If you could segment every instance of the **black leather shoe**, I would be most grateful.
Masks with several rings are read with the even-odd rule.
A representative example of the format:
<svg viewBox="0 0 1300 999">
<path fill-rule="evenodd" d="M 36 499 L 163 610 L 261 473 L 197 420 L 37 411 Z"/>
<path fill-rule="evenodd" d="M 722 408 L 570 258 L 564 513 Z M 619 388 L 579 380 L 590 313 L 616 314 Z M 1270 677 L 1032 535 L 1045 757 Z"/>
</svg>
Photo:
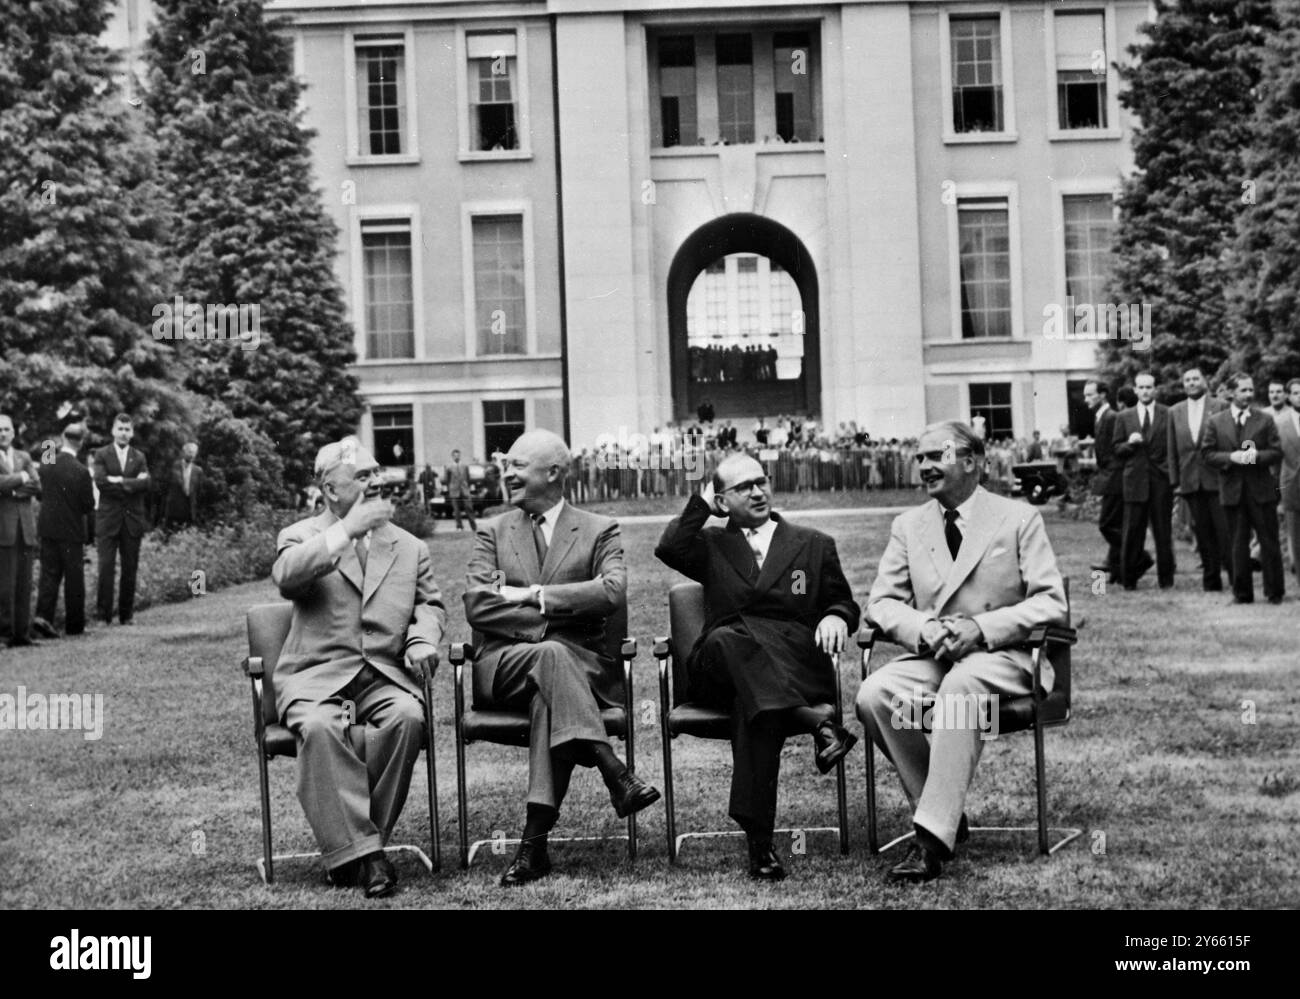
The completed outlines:
<svg viewBox="0 0 1300 999">
<path fill-rule="evenodd" d="M 749 864 L 749 878 L 756 880 L 774 882 L 782 881 L 786 876 L 786 871 L 774 851 L 770 840 L 748 838 Z"/>
<path fill-rule="evenodd" d="M 358 883 L 363 887 L 366 898 L 378 898 L 388 896 L 396 889 L 398 877 L 395 869 L 382 851 L 377 851 L 362 858 Z"/>
<path fill-rule="evenodd" d="M 1139 579 L 1155 565 L 1155 560 L 1148 552 L 1144 551 L 1138 562 L 1135 582 Z"/>
<path fill-rule="evenodd" d="M 513 861 L 500 880 L 500 885 L 504 887 L 518 887 L 547 876 L 553 870 L 545 845 L 531 842 L 525 842 L 520 845 Z"/>
<path fill-rule="evenodd" d="M 49 622 L 42 618 L 38 617 L 32 619 L 31 626 L 31 630 L 42 637 L 50 639 L 54 639 L 58 637 L 58 633 Z"/>
<path fill-rule="evenodd" d="M 831 721 L 824 721 L 814 731 L 815 755 L 816 767 L 820 773 L 827 774 L 845 757 L 858 741 L 856 736 L 843 727 Z"/>
<path fill-rule="evenodd" d="M 358 878 L 361 868 L 362 859 L 358 858 L 335 867 L 327 869 L 325 873 L 325 881 L 328 886 L 336 888 L 349 888 L 356 887 L 358 883 Z"/>
<path fill-rule="evenodd" d="M 612 803 L 619 818 L 624 818 L 658 801 L 661 796 L 659 790 L 641 781 L 629 768 L 625 768 L 609 787 Z"/>
<path fill-rule="evenodd" d="M 893 882 L 910 883 L 924 883 L 939 877 L 942 872 L 942 864 L 938 857 L 932 854 L 917 843 L 912 843 L 905 858 L 888 871 L 888 879 Z"/>
</svg>

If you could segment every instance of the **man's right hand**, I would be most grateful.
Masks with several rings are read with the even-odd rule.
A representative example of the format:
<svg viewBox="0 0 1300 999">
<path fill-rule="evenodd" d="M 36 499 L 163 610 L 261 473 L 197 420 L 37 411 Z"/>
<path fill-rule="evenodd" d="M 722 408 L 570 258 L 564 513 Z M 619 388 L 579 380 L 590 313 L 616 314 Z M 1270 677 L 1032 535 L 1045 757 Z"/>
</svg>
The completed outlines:
<svg viewBox="0 0 1300 999">
<path fill-rule="evenodd" d="M 393 514 L 394 508 L 391 501 L 382 497 L 371 499 L 361 498 L 353 505 L 341 522 L 351 538 L 361 537 L 368 532 L 389 522 Z"/>
<path fill-rule="evenodd" d="M 717 496 L 715 495 L 712 478 L 710 477 L 700 495 L 701 499 L 708 505 L 711 511 L 715 516 L 726 517 L 727 513 L 721 507 Z"/>
<path fill-rule="evenodd" d="M 1131 433 L 1127 443 L 1134 444 L 1141 443 L 1144 439 L 1142 434 L 1136 431 Z"/>
<path fill-rule="evenodd" d="M 936 619 L 931 619 L 922 626 L 921 633 L 921 640 L 929 648 L 932 653 L 938 652 L 944 640 L 951 636 L 951 632 L 947 625 Z"/>
</svg>

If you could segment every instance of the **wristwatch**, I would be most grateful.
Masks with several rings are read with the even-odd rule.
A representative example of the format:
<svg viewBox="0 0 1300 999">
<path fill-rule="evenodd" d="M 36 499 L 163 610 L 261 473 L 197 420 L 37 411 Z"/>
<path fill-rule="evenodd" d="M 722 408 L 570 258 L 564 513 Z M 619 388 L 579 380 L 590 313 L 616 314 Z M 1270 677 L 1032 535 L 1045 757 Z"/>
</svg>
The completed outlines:
<svg viewBox="0 0 1300 999">
<path fill-rule="evenodd" d="M 535 605 L 540 609 L 541 605 L 541 594 L 542 588 L 541 584 L 533 584 L 529 586 L 530 594 Z"/>
</svg>

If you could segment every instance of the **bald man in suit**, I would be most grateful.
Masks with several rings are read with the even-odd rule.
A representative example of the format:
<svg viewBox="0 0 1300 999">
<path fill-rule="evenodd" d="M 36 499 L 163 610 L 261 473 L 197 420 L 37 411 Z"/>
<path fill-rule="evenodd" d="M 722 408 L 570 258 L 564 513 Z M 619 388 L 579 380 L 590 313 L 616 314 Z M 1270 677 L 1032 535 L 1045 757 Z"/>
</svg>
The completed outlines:
<svg viewBox="0 0 1300 999">
<path fill-rule="evenodd" d="M 363 888 L 366 897 L 381 897 L 394 891 L 398 876 L 382 851 L 405 802 L 414 765 L 426 738 L 421 671 L 435 655 L 445 627 L 445 611 L 426 544 L 391 523 L 392 504 L 380 496 L 379 465 L 352 437 L 321 448 L 314 469 L 327 507 L 323 513 L 286 527 L 279 535 L 272 579 L 284 597 L 294 602 L 292 624 L 274 673 L 280 719 L 298 738 L 298 796 L 319 844 L 330 885 Z M 364 752 L 359 755 L 347 736 L 349 724 L 365 725 Z"/>
<path fill-rule="evenodd" d="M 915 839 L 906 858 L 888 872 L 891 880 L 914 883 L 933 880 L 968 834 L 963 805 L 990 726 L 996 724 L 997 698 L 1031 694 L 1033 659 L 1024 645 L 1035 626 L 1065 624 L 1067 609 L 1063 581 L 1039 511 L 1032 506 L 988 493 L 980 484 L 984 461 L 984 444 L 965 423 L 953 421 L 927 427 L 916 452 L 929 501 L 895 518 L 865 613 L 890 641 L 907 649 L 907 654 L 869 674 L 858 693 L 857 712 L 872 738 L 896 767 L 913 811 Z M 930 737 L 915 721 L 933 698 L 933 713 L 950 724 L 934 724 Z M 1044 659 L 1041 683 L 1050 692 L 1055 675 Z M 950 722 L 964 716 L 964 725 Z"/>
<path fill-rule="evenodd" d="M 606 644 L 606 622 L 626 608 L 626 573 L 617 521 L 574 508 L 563 499 L 564 479 L 573 462 L 565 441 L 547 430 L 524 433 L 511 447 L 503 480 L 515 509 L 481 524 L 468 564 L 465 608 L 468 625 L 484 637 L 473 667 L 474 706 L 526 709 L 531 715 L 529 775 L 525 825 L 517 854 L 500 882 L 514 888 L 548 875 L 552 868 L 546 845 L 576 765 L 598 768 L 610 792 L 611 802 L 621 819 L 659 799 L 660 792 L 641 781 L 612 751 L 601 717 L 601 709 L 621 702 Z"/>
</svg>

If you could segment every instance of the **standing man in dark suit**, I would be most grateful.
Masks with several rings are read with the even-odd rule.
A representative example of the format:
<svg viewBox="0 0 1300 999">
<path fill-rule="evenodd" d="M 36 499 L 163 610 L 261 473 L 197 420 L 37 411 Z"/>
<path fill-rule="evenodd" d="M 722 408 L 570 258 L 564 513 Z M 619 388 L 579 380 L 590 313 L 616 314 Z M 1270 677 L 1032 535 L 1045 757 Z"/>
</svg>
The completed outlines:
<svg viewBox="0 0 1300 999">
<path fill-rule="evenodd" d="M 41 567 L 39 589 L 33 628 L 38 633 L 50 638 L 58 637 L 53 625 L 61 581 L 64 588 L 66 635 L 73 636 L 81 634 L 85 626 L 84 548 L 87 540 L 86 521 L 95 508 L 90 473 L 77 457 L 85 437 L 85 425 L 74 423 L 63 429 L 60 449 L 53 462 L 44 467 L 44 493 L 38 518 L 38 531 L 41 549 Z"/>
<path fill-rule="evenodd" d="M 787 522 L 772 511 L 769 480 L 760 463 L 743 453 L 721 461 L 704 493 L 691 496 L 683 513 L 667 526 L 654 553 L 661 561 L 704 586 L 708 620 L 686 663 L 694 699 L 732 711 L 733 770 L 729 813 L 747 834 L 750 877 L 775 882 L 786 874 L 772 847 L 781 749 L 788 732 L 802 730 L 814 733 L 816 767 L 828 774 L 858 740 L 832 719 L 838 674 L 835 665 L 849 634 L 857 629 L 860 613 L 839 563 L 834 539 L 819 531 Z M 727 528 L 705 527 L 710 514 L 728 518 Z"/>
<path fill-rule="evenodd" d="M 1278 536 L 1278 488 L 1271 468 L 1281 463 L 1282 455 L 1276 422 L 1269 412 L 1251 406 L 1254 396 L 1253 380 L 1248 374 L 1237 374 L 1230 379 L 1232 402 L 1229 408 L 1210 417 L 1202 445 L 1206 462 L 1220 472 L 1220 497 L 1232 539 L 1234 603 L 1251 603 L 1254 599 L 1250 552 L 1251 529 L 1259 539 L 1264 593 L 1270 603 L 1281 603 L 1284 593 L 1284 580 Z"/>
<path fill-rule="evenodd" d="M 557 819 L 574 766 L 596 767 L 602 775 L 620 819 L 659 800 L 660 791 L 643 783 L 612 751 L 601 716 L 601 708 L 621 703 L 606 645 L 606 620 L 626 610 L 626 574 L 618 522 L 574 508 L 564 500 L 564 481 L 572 462 L 567 444 L 552 432 L 536 429 L 519 436 L 508 454 L 504 478 L 514 510 L 488 520 L 476 536 L 467 569 L 467 587 L 464 597 L 467 624 L 484 637 L 473 667 L 474 705 L 530 710 L 531 726 L 526 822 L 517 854 L 500 882 L 505 887 L 519 886 L 550 874 L 547 838 Z"/>
<path fill-rule="evenodd" d="M 10 416 L 0 413 L 0 637 L 13 647 L 35 644 L 30 637 L 33 555 L 38 540 L 32 499 L 41 495 L 41 484 L 35 464 L 28 453 L 13 446 L 14 426 Z"/>
<path fill-rule="evenodd" d="M 1134 386 L 1138 400 L 1137 405 L 1120 413 L 1116 421 L 1113 439 L 1115 455 L 1121 462 L 1121 479 L 1125 506 L 1121 560 L 1122 564 L 1121 580 L 1125 590 L 1134 590 L 1143 571 L 1142 558 L 1148 522 L 1154 539 L 1159 587 L 1165 589 L 1174 586 L 1175 564 L 1172 542 L 1172 491 L 1168 461 L 1168 408 L 1155 400 L 1155 376 L 1145 372 L 1136 377 Z"/>
<path fill-rule="evenodd" d="M 1222 591 L 1221 567 L 1226 561 L 1231 578 L 1231 563 L 1226 522 L 1219 498 L 1219 473 L 1205 462 L 1202 446 L 1209 417 L 1224 408 L 1219 401 L 1208 396 L 1206 379 L 1197 367 L 1185 371 L 1182 378 L 1186 399 L 1169 408 L 1167 444 L 1171 483 L 1176 493 L 1187 501 L 1202 566 L 1202 585 L 1206 592 Z"/>
<path fill-rule="evenodd" d="M 1115 459 L 1113 437 L 1117 414 L 1108 403 L 1108 386 L 1097 381 L 1088 381 L 1084 388 L 1084 401 L 1094 413 L 1094 439 L 1096 470 L 1091 483 L 1091 492 L 1100 497 L 1100 510 L 1098 528 L 1107 543 L 1107 555 L 1104 565 L 1093 564 L 1092 568 L 1105 571 L 1110 582 L 1119 581 L 1121 574 L 1121 551 L 1123 532 L 1123 498 L 1118 466 Z"/>
<path fill-rule="evenodd" d="M 117 414 L 112 428 L 113 442 L 95 452 L 96 462 L 95 481 L 100 493 L 96 521 L 98 569 L 97 617 L 106 625 L 112 622 L 117 556 L 121 554 L 121 575 L 118 608 L 120 624 L 128 624 L 132 621 L 139 552 L 146 525 L 146 507 L 149 477 L 145 455 L 138 449 L 129 446 L 134 433 L 130 415 Z"/>
<path fill-rule="evenodd" d="M 181 457 L 173 464 L 164 505 L 164 528 L 169 531 L 198 524 L 198 498 L 204 475 L 202 468 L 197 465 L 198 443 L 189 442 L 183 446 Z"/>
<path fill-rule="evenodd" d="M 1300 475 L 1300 378 L 1292 378 L 1287 384 L 1288 398 L 1291 404 L 1284 416 L 1276 419 L 1283 456 L 1281 465 L 1280 486 L 1286 534 L 1285 548 L 1289 551 L 1292 570 L 1300 581 L 1300 489 L 1297 485 L 1297 479 Z"/>
<path fill-rule="evenodd" d="M 459 448 L 451 451 L 452 463 L 446 466 L 446 483 L 456 522 L 457 531 L 462 529 L 462 511 L 468 519 L 471 531 L 477 531 L 470 483 L 468 467 L 461 463 Z"/>
</svg>

